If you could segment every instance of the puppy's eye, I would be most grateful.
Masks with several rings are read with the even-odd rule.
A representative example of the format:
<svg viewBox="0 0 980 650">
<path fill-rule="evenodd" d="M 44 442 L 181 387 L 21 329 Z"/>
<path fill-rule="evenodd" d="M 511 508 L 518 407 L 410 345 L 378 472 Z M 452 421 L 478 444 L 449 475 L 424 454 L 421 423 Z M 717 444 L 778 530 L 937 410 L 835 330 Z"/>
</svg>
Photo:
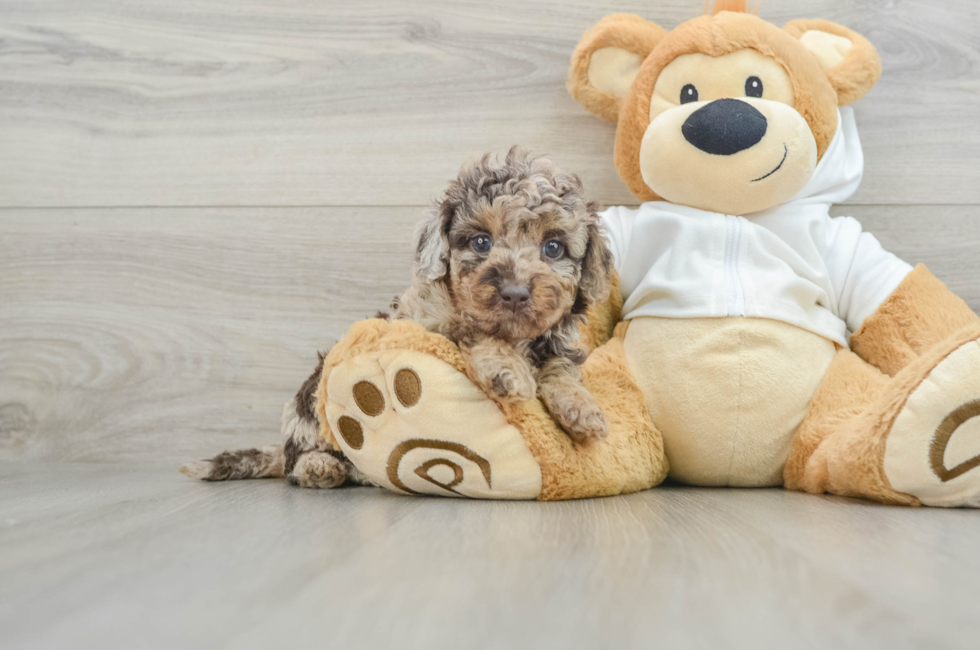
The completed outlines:
<svg viewBox="0 0 980 650">
<path fill-rule="evenodd" d="M 745 83 L 745 90 L 746 96 L 760 98 L 763 96 L 763 85 L 761 79 L 755 76 L 752 76 L 747 79 Z"/>
<path fill-rule="evenodd" d="M 542 249 L 543 254 L 547 257 L 553 259 L 558 259 L 564 252 L 564 248 L 563 244 L 554 240 L 552 240 L 545 243 Z"/>
<path fill-rule="evenodd" d="M 691 84 L 687 84 L 681 89 L 680 98 L 680 103 L 684 104 L 698 101 L 699 97 L 697 88 Z"/>
<path fill-rule="evenodd" d="M 484 254 L 489 252 L 493 245 L 492 238 L 482 235 L 474 238 L 471 242 L 471 248 L 478 253 Z"/>
</svg>

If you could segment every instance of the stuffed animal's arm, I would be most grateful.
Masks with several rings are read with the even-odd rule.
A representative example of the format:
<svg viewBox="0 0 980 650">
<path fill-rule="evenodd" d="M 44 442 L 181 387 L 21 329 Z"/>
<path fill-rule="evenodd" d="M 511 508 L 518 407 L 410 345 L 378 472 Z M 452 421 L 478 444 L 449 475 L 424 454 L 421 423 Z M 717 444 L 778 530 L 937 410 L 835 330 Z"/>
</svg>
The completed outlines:
<svg viewBox="0 0 980 650">
<path fill-rule="evenodd" d="M 882 247 L 874 235 L 863 231 L 861 224 L 851 217 L 828 218 L 824 256 L 837 303 L 837 315 L 846 322 L 849 331 L 857 331 L 866 318 L 872 314 L 894 291 L 912 269 L 910 265 Z"/>
</svg>

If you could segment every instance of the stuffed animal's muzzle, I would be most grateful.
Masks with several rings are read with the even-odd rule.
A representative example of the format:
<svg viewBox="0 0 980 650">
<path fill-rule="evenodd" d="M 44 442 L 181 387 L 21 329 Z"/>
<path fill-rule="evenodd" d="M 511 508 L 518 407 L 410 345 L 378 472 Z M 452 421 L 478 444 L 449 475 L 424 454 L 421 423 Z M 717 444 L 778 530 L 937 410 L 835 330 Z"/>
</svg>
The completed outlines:
<svg viewBox="0 0 980 650">
<path fill-rule="evenodd" d="M 755 98 L 720 98 L 712 101 L 689 102 L 662 112 L 647 127 L 640 149 L 640 170 L 645 183 L 665 200 L 714 212 L 740 215 L 766 209 L 789 200 L 803 188 L 812 176 L 817 162 L 817 146 L 806 120 L 793 107 L 781 102 Z"/>
</svg>

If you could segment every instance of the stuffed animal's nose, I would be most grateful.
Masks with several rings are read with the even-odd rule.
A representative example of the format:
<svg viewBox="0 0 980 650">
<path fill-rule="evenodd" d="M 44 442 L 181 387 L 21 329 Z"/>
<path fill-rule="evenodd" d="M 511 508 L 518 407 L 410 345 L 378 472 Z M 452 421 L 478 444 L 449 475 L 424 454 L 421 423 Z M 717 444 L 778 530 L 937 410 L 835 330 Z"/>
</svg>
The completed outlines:
<svg viewBox="0 0 980 650">
<path fill-rule="evenodd" d="M 505 307 L 515 311 L 523 307 L 529 302 L 531 295 L 529 290 L 526 286 L 518 285 L 508 285 L 501 289 L 500 294 L 502 303 Z"/>
<path fill-rule="evenodd" d="M 682 127 L 682 133 L 688 142 L 706 153 L 718 155 L 731 155 L 749 148 L 761 141 L 767 130 L 767 120 L 761 112 L 746 102 L 735 99 L 726 98 L 714 101 L 695 111 L 687 118 Z"/>
</svg>

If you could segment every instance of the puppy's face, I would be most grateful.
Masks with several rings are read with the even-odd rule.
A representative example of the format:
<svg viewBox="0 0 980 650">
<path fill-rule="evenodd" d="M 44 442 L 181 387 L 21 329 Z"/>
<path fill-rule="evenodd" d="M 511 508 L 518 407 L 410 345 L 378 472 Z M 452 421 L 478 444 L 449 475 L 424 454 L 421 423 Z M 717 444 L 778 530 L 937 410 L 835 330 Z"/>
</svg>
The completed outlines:
<svg viewBox="0 0 980 650">
<path fill-rule="evenodd" d="M 473 214 L 467 214 L 454 220 L 449 236 L 450 248 L 450 285 L 457 309 L 483 333 L 507 340 L 533 339 L 551 328 L 574 307 L 588 240 L 586 224 L 573 215 L 556 211 L 533 212 L 517 201 L 500 201 L 494 206 L 485 206 Z"/>
<path fill-rule="evenodd" d="M 510 341 L 536 338 L 552 328 L 568 315 L 583 312 L 588 306 L 608 293 L 611 257 L 600 235 L 595 207 L 582 201 L 578 179 L 561 173 L 546 160 L 511 151 L 502 167 L 486 158 L 479 165 L 464 170 L 419 238 L 419 272 L 432 271 L 426 261 L 438 263 L 428 278 L 447 283 L 456 311 L 472 326 L 487 335 Z"/>
</svg>

